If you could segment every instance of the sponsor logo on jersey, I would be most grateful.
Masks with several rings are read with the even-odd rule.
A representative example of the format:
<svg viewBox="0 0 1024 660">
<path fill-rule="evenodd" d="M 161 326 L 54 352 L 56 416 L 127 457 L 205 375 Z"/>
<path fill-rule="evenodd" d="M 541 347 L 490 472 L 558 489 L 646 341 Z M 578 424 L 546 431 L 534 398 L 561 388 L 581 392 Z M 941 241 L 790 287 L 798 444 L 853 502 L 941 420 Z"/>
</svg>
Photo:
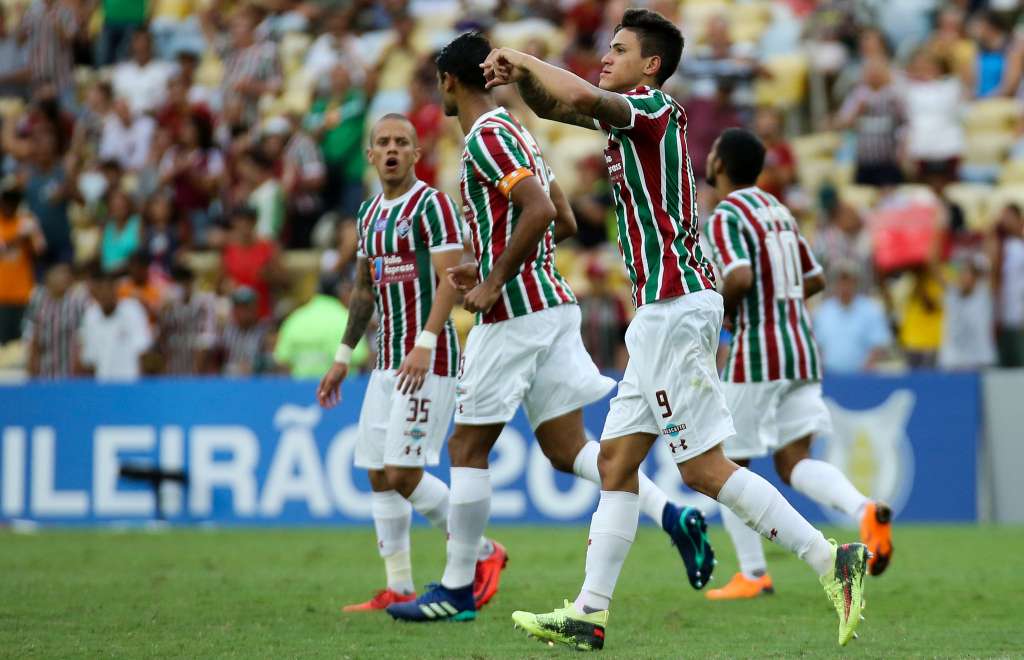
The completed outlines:
<svg viewBox="0 0 1024 660">
<path fill-rule="evenodd" d="M 380 218 L 376 222 L 374 226 L 375 232 L 380 232 L 385 230 L 387 225 L 388 218 L 388 214 L 382 214 Z"/>
<path fill-rule="evenodd" d="M 408 217 L 403 217 L 398 220 L 396 227 L 397 234 L 401 238 L 405 238 L 410 233 L 412 225 L 412 219 Z"/>
<path fill-rule="evenodd" d="M 404 434 L 405 436 L 413 438 L 414 441 L 418 441 L 426 436 L 426 432 L 421 429 L 415 427 L 405 431 Z"/>
<path fill-rule="evenodd" d="M 417 268 L 416 255 L 410 251 L 405 253 L 391 254 L 374 257 L 372 264 L 372 274 L 374 282 L 381 286 L 391 284 L 406 282 L 415 280 L 417 276 Z"/>
<path fill-rule="evenodd" d="M 670 436 L 674 438 L 678 437 L 681 433 L 687 429 L 686 425 L 683 422 L 678 424 L 671 424 L 665 427 L 662 434 Z"/>
<path fill-rule="evenodd" d="M 613 148 L 610 143 L 604 152 L 609 178 L 612 184 L 621 184 L 624 180 L 624 169 L 621 148 L 616 142 Z"/>
</svg>

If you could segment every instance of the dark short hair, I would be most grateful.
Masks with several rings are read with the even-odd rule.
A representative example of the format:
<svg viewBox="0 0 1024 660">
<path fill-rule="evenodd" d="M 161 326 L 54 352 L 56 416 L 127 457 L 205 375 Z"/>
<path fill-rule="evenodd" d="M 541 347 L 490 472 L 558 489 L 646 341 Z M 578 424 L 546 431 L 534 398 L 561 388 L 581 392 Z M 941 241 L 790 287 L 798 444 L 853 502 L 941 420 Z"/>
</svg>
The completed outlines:
<svg viewBox="0 0 1024 660">
<path fill-rule="evenodd" d="M 663 84 L 677 70 L 684 47 L 684 37 L 678 28 L 660 13 L 646 9 L 633 8 L 625 11 L 620 22 L 614 30 L 613 35 L 625 28 L 636 32 L 641 48 L 642 57 L 660 56 L 661 64 L 656 76 L 659 85 Z"/>
<path fill-rule="evenodd" d="M 170 274 L 172 281 L 179 282 L 193 282 L 195 275 L 191 268 L 184 264 L 180 263 L 172 265 Z"/>
<path fill-rule="evenodd" d="M 726 174 L 731 182 L 738 185 L 754 185 L 762 170 L 765 157 L 765 147 L 759 138 L 752 132 L 743 128 L 728 128 L 719 136 L 716 156 L 722 163 Z"/>
<path fill-rule="evenodd" d="M 482 91 L 487 88 L 483 72 L 480 66 L 487 57 L 492 49 L 491 45 L 487 38 L 479 32 L 468 32 L 458 36 L 445 46 L 436 56 L 435 61 L 439 75 L 445 73 L 453 76 L 463 85 Z"/>
</svg>

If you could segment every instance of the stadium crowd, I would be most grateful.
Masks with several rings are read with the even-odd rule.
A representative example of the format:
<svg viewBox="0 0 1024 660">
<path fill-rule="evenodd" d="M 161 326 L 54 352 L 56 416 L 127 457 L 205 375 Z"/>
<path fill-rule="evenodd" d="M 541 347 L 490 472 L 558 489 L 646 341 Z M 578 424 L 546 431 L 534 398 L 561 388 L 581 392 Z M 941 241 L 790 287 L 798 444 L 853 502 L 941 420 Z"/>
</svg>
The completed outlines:
<svg viewBox="0 0 1024 660">
<path fill-rule="evenodd" d="M 85 375 L 114 380 L 154 374 L 288 374 L 317 378 L 327 370 L 344 327 L 355 261 L 354 214 L 377 183 L 364 158 L 366 127 L 387 111 L 408 113 L 424 151 L 416 169 L 418 178 L 456 194 L 461 135 L 438 105 L 432 53 L 458 31 L 481 30 L 498 43 L 521 47 L 596 82 L 607 37 L 626 5 L 647 5 L 674 19 L 688 39 L 679 71 L 665 86 L 687 109 L 689 155 L 699 180 L 714 137 L 729 125 L 752 126 L 769 148 L 761 184 L 797 213 L 829 278 L 828 292 L 814 307 L 815 329 L 828 373 L 903 368 L 973 369 L 993 365 L 1024 367 L 1024 29 L 1017 0 L 900 1 L 801 0 L 499 1 L 363 0 L 4 0 L 0 14 L 0 150 L 0 370 L 46 379 Z M 559 265 L 581 298 L 584 340 L 599 367 L 624 367 L 623 333 L 630 314 L 628 283 L 615 255 L 615 227 L 600 134 L 534 119 L 511 87 L 499 90 L 499 101 L 524 118 L 541 142 L 576 212 L 580 234 L 559 249 Z M 372 339 L 356 353 L 355 366 L 372 364 Z M 460 310 L 456 323 L 463 335 L 474 321 Z M 714 206 L 701 184 L 702 213 Z"/>
</svg>

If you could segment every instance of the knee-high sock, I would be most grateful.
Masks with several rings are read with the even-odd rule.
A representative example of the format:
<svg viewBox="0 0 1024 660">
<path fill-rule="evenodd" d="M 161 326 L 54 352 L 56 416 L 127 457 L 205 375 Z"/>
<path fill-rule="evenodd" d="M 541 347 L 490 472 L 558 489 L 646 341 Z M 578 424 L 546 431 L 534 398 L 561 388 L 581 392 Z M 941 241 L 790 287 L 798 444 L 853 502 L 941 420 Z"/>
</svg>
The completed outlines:
<svg viewBox="0 0 1024 660">
<path fill-rule="evenodd" d="M 832 548 L 820 532 L 808 523 L 783 497 L 771 484 L 758 475 L 744 468 L 739 468 L 728 478 L 718 494 L 718 501 L 728 508 L 747 524 L 763 536 L 790 550 L 810 565 L 818 575 L 827 575 L 832 569 Z"/>
<path fill-rule="evenodd" d="M 410 495 L 408 500 L 414 510 L 421 514 L 434 526 L 446 532 L 447 530 L 449 503 L 449 488 L 444 482 L 428 472 L 424 472 L 420 482 Z"/>
<path fill-rule="evenodd" d="M 373 492 L 371 496 L 371 506 L 380 554 L 385 562 L 388 588 L 400 593 L 411 593 L 414 589 L 411 566 L 409 533 L 411 521 L 411 506 L 397 491 L 390 490 L 381 492 Z"/>
<path fill-rule="evenodd" d="M 755 573 L 763 574 L 766 569 L 766 563 L 761 536 L 748 526 L 727 507 L 723 506 L 720 509 L 723 524 L 732 541 L 737 554 L 740 571 L 748 578 L 752 579 L 756 577 Z"/>
<path fill-rule="evenodd" d="M 492 491 L 488 469 L 453 467 L 451 471 L 451 486 L 448 525 L 449 537 L 447 544 L 447 563 L 442 579 L 442 585 L 448 588 L 460 588 L 472 585 L 474 579 L 476 562 L 483 534 L 488 520 Z"/>
<path fill-rule="evenodd" d="M 800 461 L 793 468 L 790 477 L 792 487 L 820 504 L 825 505 L 845 513 L 859 522 L 868 499 L 856 489 L 843 472 L 828 462 L 808 458 Z"/>
<path fill-rule="evenodd" d="M 639 512 L 639 498 L 637 494 L 621 491 L 602 491 L 598 507 L 592 518 L 586 562 L 586 576 L 581 593 L 576 600 L 576 607 L 580 612 L 608 609 L 616 583 L 637 531 Z"/>
<path fill-rule="evenodd" d="M 647 477 L 641 470 L 639 476 L 639 510 L 660 525 L 662 521 L 662 513 L 668 500 L 667 495 Z M 574 460 L 573 473 L 580 477 L 595 483 L 600 486 L 601 482 L 597 461 L 600 447 L 599 443 L 592 441 L 587 441 Z"/>
</svg>

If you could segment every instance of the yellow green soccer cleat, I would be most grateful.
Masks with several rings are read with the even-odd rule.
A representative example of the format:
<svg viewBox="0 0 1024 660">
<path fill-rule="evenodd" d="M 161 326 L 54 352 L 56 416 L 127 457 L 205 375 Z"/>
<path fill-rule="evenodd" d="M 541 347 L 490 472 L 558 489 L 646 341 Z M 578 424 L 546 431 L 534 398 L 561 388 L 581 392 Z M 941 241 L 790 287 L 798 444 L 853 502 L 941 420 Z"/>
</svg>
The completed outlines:
<svg viewBox="0 0 1024 660">
<path fill-rule="evenodd" d="M 838 642 L 842 647 L 856 636 L 855 630 L 862 619 L 861 612 L 864 606 L 863 595 L 863 579 L 866 573 L 866 565 L 870 554 L 865 545 L 858 543 L 851 543 L 838 546 L 835 540 L 829 539 L 835 558 L 832 573 L 821 577 L 820 581 L 829 599 L 834 606 L 839 617 Z"/>
<path fill-rule="evenodd" d="M 608 617 L 608 610 L 584 614 L 579 613 L 570 601 L 564 600 L 564 607 L 545 614 L 537 614 L 521 611 L 515 611 L 512 616 L 515 627 L 524 629 L 528 634 L 544 641 L 560 643 L 581 651 L 594 651 L 603 649 L 605 633 Z"/>
</svg>

